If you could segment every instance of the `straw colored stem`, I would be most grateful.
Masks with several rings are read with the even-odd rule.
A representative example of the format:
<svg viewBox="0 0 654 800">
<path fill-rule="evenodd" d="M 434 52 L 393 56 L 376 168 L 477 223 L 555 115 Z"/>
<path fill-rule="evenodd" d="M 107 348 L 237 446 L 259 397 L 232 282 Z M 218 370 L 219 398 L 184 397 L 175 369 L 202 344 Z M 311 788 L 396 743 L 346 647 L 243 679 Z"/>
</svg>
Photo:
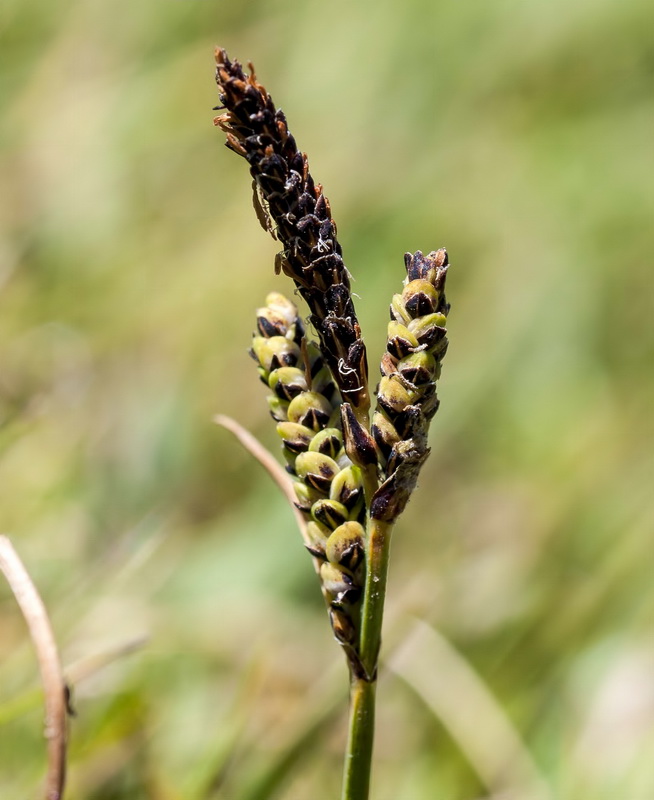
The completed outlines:
<svg viewBox="0 0 654 800">
<path fill-rule="evenodd" d="M 251 455 L 264 467 L 288 500 L 292 510 L 301 534 L 305 542 L 309 542 L 306 532 L 306 521 L 303 515 L 295 506 L 296 498 L 291 480 L 288 474 L 278 462 L 276 458 L 248 431 L 234 419 L 226 415 L 218 414 L 213 417 L 213 422 L 231 432 Z"/>
<path fill-rule="evenodd" d="M 40 669 L 45 698 L 45 735 L 47 740 L 48 760 L 45 794 L 46 800 L 60 800 L 63 796 L 66 770 L 67 732 L 66 728 L 67 712 L 66 688 L 53 631 L 45 607 L 37 590 L 21 560 L 7 536 L 0 536 L 0 570 L 5 576 L 24 616 L 35 648 Z"/>
</svg>

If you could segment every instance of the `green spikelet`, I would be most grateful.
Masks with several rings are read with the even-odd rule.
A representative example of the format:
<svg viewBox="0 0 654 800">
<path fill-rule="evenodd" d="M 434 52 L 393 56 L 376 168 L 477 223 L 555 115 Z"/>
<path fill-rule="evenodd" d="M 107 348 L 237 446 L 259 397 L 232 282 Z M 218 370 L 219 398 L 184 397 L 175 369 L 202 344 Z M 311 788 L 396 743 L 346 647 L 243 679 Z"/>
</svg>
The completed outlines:
<svg viewBox="0 0 654 800">
<path fill-rule="evenodd" d="M 388 327 L 387 350 L 381 361 L 382 376 L 377 393 L 377 408 L 373 418 L 372 432 L 382 467 L 383 482 L 371 500 L 371 517 L 391 523 L 402 512 L 416 484 L 420 468 L 428 456 L 427 435 L 429 424 L 440 405 L 436 394 L 436 382 L 440 375 L 441 361 L 447 351 L 446 319 L 449 309 L 444 292 L 448 262 L 446 250 L 440 249 L 425 256 L 420 252 L 405 255 L 407 277 L 403 291 L 393 297 L 390 308 L 391 320 Z"/>
<path fill-rule="evenodd" d="M 266 305 L 257 311 L 257 330 L 253 336 L 250 354 L 257 363 L 259 376 L 271 391 L 268 401 L 271 414 L 276 421 L 288 472 L 292 475 L 297 507 L 307 516 L 308 551 L 321 562 L 320 575 L 323 591 L 329 605 L 331 622 L 335 637 L 343 645 L 349 657 L 356 662 L 356 645 L 360 619 L 360 600 L 364 577 L 364 529 L 361 523 L 365 516 L 363 481 L 360 468 L 351 461 L 345 450 L 341 425 L 341 397 L 317 347 L 304 339 L 304 329 L 294 304 L 278 293 L 271 293 L 266 299 Z"/>
</svg>

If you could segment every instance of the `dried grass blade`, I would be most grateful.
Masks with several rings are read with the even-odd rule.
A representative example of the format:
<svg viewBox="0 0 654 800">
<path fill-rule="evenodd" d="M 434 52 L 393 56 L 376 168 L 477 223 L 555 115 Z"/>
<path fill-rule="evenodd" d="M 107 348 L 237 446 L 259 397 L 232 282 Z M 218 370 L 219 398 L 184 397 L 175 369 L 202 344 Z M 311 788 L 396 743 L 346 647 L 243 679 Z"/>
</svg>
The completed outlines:
<svg viewBox="0 0 654 800">
<path fill-rule="evenodd" d="M 0 536 L 0 569 L 4 574 L 24 616 L 34 645 L 40 669 L 45 696 L 45 734 L 48 744 L 48 770 L 46 778 L 46 800 L 62 800 L 65 782 L 67 742 L 67 689 L 52 628 L 43 602 L 32 580 L 10 541 L 6 536 Z"/>
<path fill-rule="evenodd" d="M 266 470 L 287 498 L 292 508 L 299 530 L 306 544 L 310 542 L 306 531 L 306 522 L 302 514 L 295 505 L 296 499 L 291 479 L 276 459 L 257 439 L 235 420 L 228 416 L 219 414 L 213 417 L 214 422 L 232 433 L 242 445 Z"/>
</svg>

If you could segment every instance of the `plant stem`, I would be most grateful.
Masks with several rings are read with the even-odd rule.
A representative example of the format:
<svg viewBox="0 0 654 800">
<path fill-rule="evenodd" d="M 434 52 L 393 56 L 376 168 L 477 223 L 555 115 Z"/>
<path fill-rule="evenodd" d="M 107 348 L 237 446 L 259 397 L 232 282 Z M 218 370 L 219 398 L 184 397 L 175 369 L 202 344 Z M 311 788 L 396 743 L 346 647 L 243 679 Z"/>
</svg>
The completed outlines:
<svg viewBox="0 0 654 800">
<path fill-rule="evenodd" d="M 362 609 L 360 647 L 361 660 L 367 675 L 372 680 L 376 679 L 377 663 L 379 653 L 390 550 L 392 523 L 371 519 L 366 549 L 366 579 Z"/>
<path fill-rule="evenodd" d="M 368 681 L 363 678 L 352 675 L 350 689 L 350 713 L 348 739 L 344 770 L 342 800 L 364 800 L 368 799 L 374 735 L 375 699 L 376 681 Z"/>
<path fill-rule="evenodd" d="M 59 800 L 63 798 L 67 761 L 67 710 L 66 687 L 56 643 L 48 614 L 41 598 L 31 578 L 7 536 L 0 536 L 0 572 L 4 574 L 24 616 L 35 648 L 45 695 L 45 736 L 48 741 L 48 768 L 45 791 L 46 800 Z"/>
<path fill-rule="evenodd" d="M 351 676 L 349 733 L 345 764 L 342 800 L 368 800 L 374 733 L 376 679 L 388 569 L 392 524 L 371 519 L 367 544 L 366 563 L 366 579 L 362 610 L 360 648 L 361 661 L 365 672 L 364 676 Z"/>
</svg>

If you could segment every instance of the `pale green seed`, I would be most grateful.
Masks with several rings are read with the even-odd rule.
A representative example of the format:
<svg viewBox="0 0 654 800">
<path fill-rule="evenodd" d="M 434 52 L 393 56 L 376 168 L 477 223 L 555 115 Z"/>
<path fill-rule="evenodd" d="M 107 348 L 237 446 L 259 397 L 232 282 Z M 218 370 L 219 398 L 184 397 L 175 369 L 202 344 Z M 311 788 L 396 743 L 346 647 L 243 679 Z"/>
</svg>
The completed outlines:
<svg viewBox="0 0 654 800">
<path fill-rule="evenodd" d="M 343 439 L 341 431 L 336 428 L 325 428 L 314 436 L 309 445 L 309 450 L 325 454 L 332 458 L 336 459 L 343 446 Z"/>
<path fill-rule="evenodd" d="M 439 293 L 429 281 L 422 279 L 417 279 L 408 283 L 404 288 L 402 294 L 403 303 L 408 314 L 413 318 L 432 313 L 438 304 L 439 298 Z"/>
<path fill-rule="evenodd" d="M 392 298 L 390 309 L 391 313 L 391 317 L 395 319 L 399 323 L 406 325 L 408 324 L 411 318 L 404 306 L 404 302 L 401 294 L 394 294 Z"/>
<path fill-rule="evenodd" d="M 321 453 L 310 451 L 299 453 L 295 462 L 295 470 L 297 475 L 316 490 L 323 492 L 327 494 L 333 479 L 339 470 L 337 463 L 330 457 Z"/>
<path fill-rule="evenodd" d="M 311 514 L 314 520 L 322 524 L 333 531 L 340 525 L 347 521 L 349 516 L 347 507 L 338 501 L 323 499 L 319 499 L 311 506 Z"/>
<path fill-rule="evenodd" d="M 298 423 L 310 428 L 317 432 L 323 428 L 327 424 L 332 413 L 332 409 L 331 405 L 323 395 L 315 392 L 304 392 L 292 400 L 288 408 L 288 419 L 289 421 Z"/>
<path fill-rule="evenodd" d="M 365 532 L 363 526 L 355 521 L 349 521 L 338 527 L 329 537 L 325 547 L 326 558 L 332 564 L 354 572 L 364 559 L 364 542 Z"/>
<path fill-rule="evenodd" d="M 397 375 L 393 375 L 389 377 L 382 377 L 379 385 L 378 394 L 379 402 L 386 408 L 398 413 L 404 410 L 406 406 L 411 405 L 416 396 L 416 392 L 411 392 L 402 384 Z"/>
<path fill-rule="evenodd" d="M 444 337 L 444 331 L 447 320 L 444 314 L 440 313 L 434 313 L 412 320 L 408 327 L 410 331 L 421 345 L 431 349 Z"/>
<path fill-rule="evenodd" d="M 282 336 L 274 336 L 269 338 L 254 336 L 252 342 L 252 350 L 260 364 L 267 372 L 283 366 L 294 366 L 301 360 L 301 354 L 298 345 L 292 341 Z"/>
<path fill-rule="evenodd" d="M 354 585 L 352 577 L 334 565 L 329 562 L 323 562 L 320 567 L 320 574 L 321 580 L 326 591 L 330 597 L 339 602 L 354 602 L 360 594 L 360 588 Z"/>
<path fill-rule="evenodd" d="M 307 391 L 308 388 L 305 376 L 304 371 L 295 367 L 281 367 L 271 372 L 268 379 L 268 385 L 281 399 L 291 400 L 302 392 Z"/>
<path fill-rule="evenodd" d="M 428 383 L 432 382 L 436 379 L 437 363 L 433 356 L 428 351 L 421 351 L 408 355 L 399 361 L 396 367 L 398 373 L 413 384 L 417 386 L 422 386 Z"/>
<path fill-rule="evenodd" d="M 387 345 L 389 352 L 397 358 L 401 358 L 413 351 L 414 348 L 418 347 L 418 340 L 408 327 L 392 320 L 388 325 L 387 337 L 388 341 Z"/>
<path fill-rule="evenodd" d="M 289 451 L 296 453 L 296 454 L 307 450 L 311 441 L 315 434 L 312 430 L 297 423 L 287 422 L 280 422 L 276 429 L 278 434 Z"/>
<path fill-rule="evenodd" d="M 295 480 L 293 483 L 293 487 L 297 500 L 297 507 L 301 510 L 307 512 L 311 511 L 313 514 L 313 507 L 321 498 L 321 494 L 312 487 L 299 480 Z"/>
<path fill-rule="evenodd" d="M 350 465 L 339 472 L 332 481 L 330 489 L 330 499 L 335 500 L 341 503 L 350 510 L 358 503 L 363 494 L 363 482 L 361 470 L 357 465 Z"/>
</svg>

